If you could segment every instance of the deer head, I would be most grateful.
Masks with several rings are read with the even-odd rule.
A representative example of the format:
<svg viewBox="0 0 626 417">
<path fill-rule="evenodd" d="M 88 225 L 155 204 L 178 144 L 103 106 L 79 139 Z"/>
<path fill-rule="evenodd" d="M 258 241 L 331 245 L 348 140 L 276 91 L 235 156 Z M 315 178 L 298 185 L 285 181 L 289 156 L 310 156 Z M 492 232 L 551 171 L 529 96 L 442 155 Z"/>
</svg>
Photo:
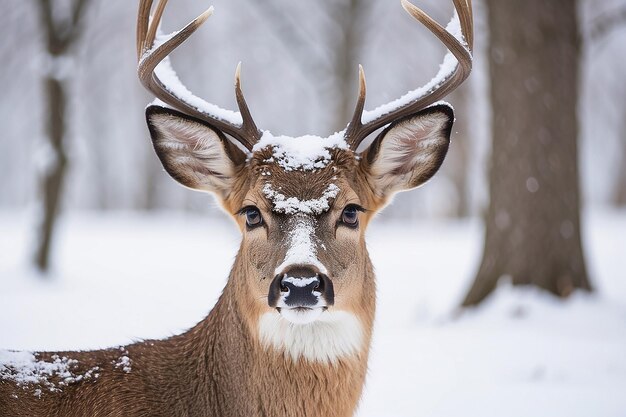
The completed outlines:
<svg viewBox="0 0 626 417">
<path fill-rule="evenodd" d="M 157 39 L 157 30 L 166 2 L 160 0 L 150 21 L 151 0 L 141 2 L 138 23 L 139 76 L 144 86 L 165 104 L 149 106 L 146 113 L 154 148 L 166 171 L 179 183 L 194 190 L 213 193 L 237 224 L 242 234 L 242 242 L 227 288 L 252 332 L 268 345 L 288 350 L 285 328 L 294 329 L 301 325 L 316 323 L 330 331 L 342 331 L 350 336 L 334 341 L 340 354 L 359 349 L 373 322 L 375 291 L 372 269 L 365 243 L 365 229 L 373 217 L 396 193 L 421 186 L 437 172 L 448 150 L 454 116 L 452 108 L 444 103 L 434 104 L 464 81 L 471 71 L 472 19 L 470 0 L 454 0 L 460 24 L 460 33 L 452 34 L 406 0 L 401 4 L 409 14 L 429 28 L 447 47 L 451 54 L 441 72 L 430 84 L 372 112 L 364 112 L 366 89 L 364 73 L 360 67 L 360 90 L 353 118 L 345 130 L 326 138 L 307 136 L 296 138 L 275 136 L 257 129 L 242 93 L 239 66 L 235 78 L 235 91 L 240 113 L 223 110 L 194 96 L 182 86 L 171 69 L 167 56 L 193 33 L 212 13 L 212 7 L 172 36 Z M 365 150 L 356 151 L 366 137 L 382 127 L 382 131 Z M 300 345 L 300 351 L 290 351 L 295 355 L 308 350 Z"/>
</svg>

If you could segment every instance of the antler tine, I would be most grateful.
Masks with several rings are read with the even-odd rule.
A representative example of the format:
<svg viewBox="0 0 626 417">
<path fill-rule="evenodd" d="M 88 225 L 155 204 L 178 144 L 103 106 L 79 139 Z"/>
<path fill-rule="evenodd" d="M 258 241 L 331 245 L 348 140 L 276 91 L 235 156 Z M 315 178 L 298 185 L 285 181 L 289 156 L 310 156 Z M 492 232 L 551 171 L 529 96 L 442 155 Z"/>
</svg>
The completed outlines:
<svg viewBox="0 0 626 417">
<path fill-rule="evenodd" d="M 149 49 L 154 43 L 160 23 L 162 19 L 163 13 L 167 4 L 168 0 L 160 0 L 156 8 L 147 31 L 143 46 L 144 47 L 144 51 Z"/>
<path fill-rule="evenodd" d="M 146 36 L 148 29 L 150 17 L 150 11 L 152 7 L 152 0 L 146 1 L 141 1 L 139 6 L 137 24 L 137 31 L 136 35 L 137 39 L 137 52 L 138 60 L 140 60 L 145 51 L 144 45 Z"/>
<path fill-rule="evenodd" d="M 240 66 L 238 66 L 235 83 L 235 91 L 242 121 L 238 121 L 240 115 L 236 114 L 230 120 L 218 114 L 221 109 L 214 105 L 204 102 L 196 97 L 192 97 L 209 109 L 199 108 L 196 104 L 178 95 L 169 87 L 159 79 L 155 72 L 156 68 L 175 49 L 191 36 L 213 13 L 213 6 L 208 9 L 160 45 L 154 46 L 157 31 L 167 0 L 160 0 L 156 8 L 152 20 L 149 16 L 153 0 L 141 0 L 139 9 L 137 26 L 138 72 L 139 79 L 146 89 L 153 93 L 157 98 L 176 109 L 205 121 L 215 127 L 230 135 L 250 151 L 261 136 L 261 132 L 256 126 L 253 120 L 241 89 L 240 74 Z M 212 106 L 217 111 L 210 111 Z"/>
<path fill-rule="evenodd" d="M 462 33 L 468 49 L 470 52 L 474 50 L 473 49 L 474 34 L 472 29 L 473 25 L 473 11 L 471 5 L 471 0 L 454 0 L 455 8 L 459 17 L 460 25 L 462 29 Z"/>
<path fill-rule="evenodd" d="M 365 98 L 364 77 L 361 68 L 360 73 L 360 87 L 359 97 L 353 118 L 349 125 L 345 136 L 352 150 L 356 150 L 362 141 L 371 133 L 381 127 L 395 120 L 412 114 L 427 107 L 441 99 L 455 89 L 468 77 L 472 67 L 473 29 L 473 18 L 471 6 L 471 0 L 453 0 L 456 12 L 458 16 L 464 43 L 458 39 L 420 9 L 407 0 L 401 0 L 402 7 L 415 19 L 425 26 L 444 44 L 457 60 L 457 64 L 452 72 L 448 74 L 439 82 L 422 95 L 403 102 L 391 110 L 363 122 L 363 111 Z"/>
<path fill-rule="evenodd" d="M 353 117 L 349 125 L 346 133 L 346 137 L 353 137 L 356 132 L 362 127 L 362 115 L 364 108 L 366 98 L 367 88 L 366 84 L 365 73 L 362 65 L 359 64 L 359 92 L 355 109 Z"/>
<path fill-rule="evenodd" d="M 235 76 L 235 91 L 236 99 L 238 106 L 240 112 L 242 116 L 242 129 L 248 134 L 245 136 L 254 137 L 259 131 L 252 117 L 250 112 L 241 87 L 241 68 L 242 64 L 239 62 L 236 69 Z M 251 144 L 252 146 L 255 144 Z"/>
</svg>

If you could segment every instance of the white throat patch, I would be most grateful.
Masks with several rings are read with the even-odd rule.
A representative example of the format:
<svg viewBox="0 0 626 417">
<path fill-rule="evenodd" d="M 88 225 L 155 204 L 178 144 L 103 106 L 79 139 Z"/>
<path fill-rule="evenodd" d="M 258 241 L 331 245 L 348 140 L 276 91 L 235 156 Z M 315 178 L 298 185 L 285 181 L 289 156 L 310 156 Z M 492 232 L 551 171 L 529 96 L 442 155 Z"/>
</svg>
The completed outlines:
<svg viewBox="0 0 626 417">
<path fill-rule="evenodd" d="M 353 314 L 342 311 L 331 312 L 327 311 L 323 312 L 319 319 L 313 322 L 305 324 L 294 324 L 285 319 L 278 312 L 274 311 L 263 314 L 259 320 L 259 334 L 261 342 L 267 349 L 272 348 L 290 357 L 295 361 L 302 357 L 311 361 L 333 363 L 338 359 L 358 353 L 363 347 L 363 328 L 359 319 Z"/>
</svg>

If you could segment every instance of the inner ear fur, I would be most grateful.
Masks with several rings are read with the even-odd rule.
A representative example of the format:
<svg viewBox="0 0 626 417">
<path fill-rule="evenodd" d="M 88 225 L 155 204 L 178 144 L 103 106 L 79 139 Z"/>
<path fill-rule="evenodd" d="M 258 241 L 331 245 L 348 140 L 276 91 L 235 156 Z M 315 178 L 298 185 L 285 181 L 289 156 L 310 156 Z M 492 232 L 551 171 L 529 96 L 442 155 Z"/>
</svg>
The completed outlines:
<svg viewBox="0 0 626 417">
<path fill-rule="evenodd" d="M 430 179 L 440 168 L 448 151 L 454 116 L 453 110 L 449 105 L 439 104 L 428 108 L 394 122 L 382 132 L 378 136 L 364 154 L 362 159 L 372 187 L 378 196 L 387 197 L 396 192 L 410 189 L 420 186 Z"/>
<path fill-rule="evenodd" d="M 227 139 L 221 131 L 200 120 L 169 108 L 153 105 L 146 108 L 146 118 L 155 151 L 165 169 L 171 177 L 181 184 L 195 190 L 213 192 L 225 199 L 231 191 L 238 169 L 245 164 L 246 155 Z"/>
</svg>

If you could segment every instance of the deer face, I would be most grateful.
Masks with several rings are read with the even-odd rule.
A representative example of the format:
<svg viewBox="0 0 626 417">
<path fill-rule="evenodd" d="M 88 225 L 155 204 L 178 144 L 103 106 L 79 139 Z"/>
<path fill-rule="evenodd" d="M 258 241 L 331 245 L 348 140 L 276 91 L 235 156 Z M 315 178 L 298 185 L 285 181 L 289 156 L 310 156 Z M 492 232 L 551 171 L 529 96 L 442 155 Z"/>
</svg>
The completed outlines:
<svg viewBox="0 0 626 417">
<path fill-rule="evenodd" d="M 438 105 L 393 123 L 360 155 L 348 148 L 342 138 L 274 138 L 266 133 L 248 156 L 230 143 L 222 132 L 200 121 L 173 110 L 152 106 L 146 113 L 155 149 L 167 172 L 180 183 L 193 189 L 214 193 L 228 213 L 234 218 L 242 233 L 242 243 L 230 285 L 237 289 L 240 306 L 253 323 L 268 313 L 296 326 L 321 321 L 343 314 L 369 321 L 373 318 L 375 289 L 364 238 L 365 229 L 375 213 L 387 203 L 395 192 L 417 187 L 430 178 L 440 166 L 448 148 L 453 115 L 449 106 Z"/>
<path fill-rule="evenodd" d="M 362 292 L 373 285 L 364 283 L 367 254 L 364 242 L 364 231 L 371 214 L 372 203 L 358 196 L 365 194 L 367 185 L 357 173 L 360 165 L 350 150 L 344 149 L 321 150 L 328 158 L 324 159 L 314 158 L 305 160 L 318 160 L 318 168 L 288 167 L 275 146 L 261 143 L 260 150 L 255 152 L 250 162 L 251 184 L 241 203 L 239 223 L 243 234 L 242 254 L 248 261 L 247 275 L 254 276 L 251 288 L 257 299 L 263 300 L 263 310 L 274 309 L 285 319 L 296 324 L 305 324 L 319 319 L 325 311 L 353 311 L 363 297 Z M 295 142 L 307 139 L 291 139 Z"/>
</svg>

